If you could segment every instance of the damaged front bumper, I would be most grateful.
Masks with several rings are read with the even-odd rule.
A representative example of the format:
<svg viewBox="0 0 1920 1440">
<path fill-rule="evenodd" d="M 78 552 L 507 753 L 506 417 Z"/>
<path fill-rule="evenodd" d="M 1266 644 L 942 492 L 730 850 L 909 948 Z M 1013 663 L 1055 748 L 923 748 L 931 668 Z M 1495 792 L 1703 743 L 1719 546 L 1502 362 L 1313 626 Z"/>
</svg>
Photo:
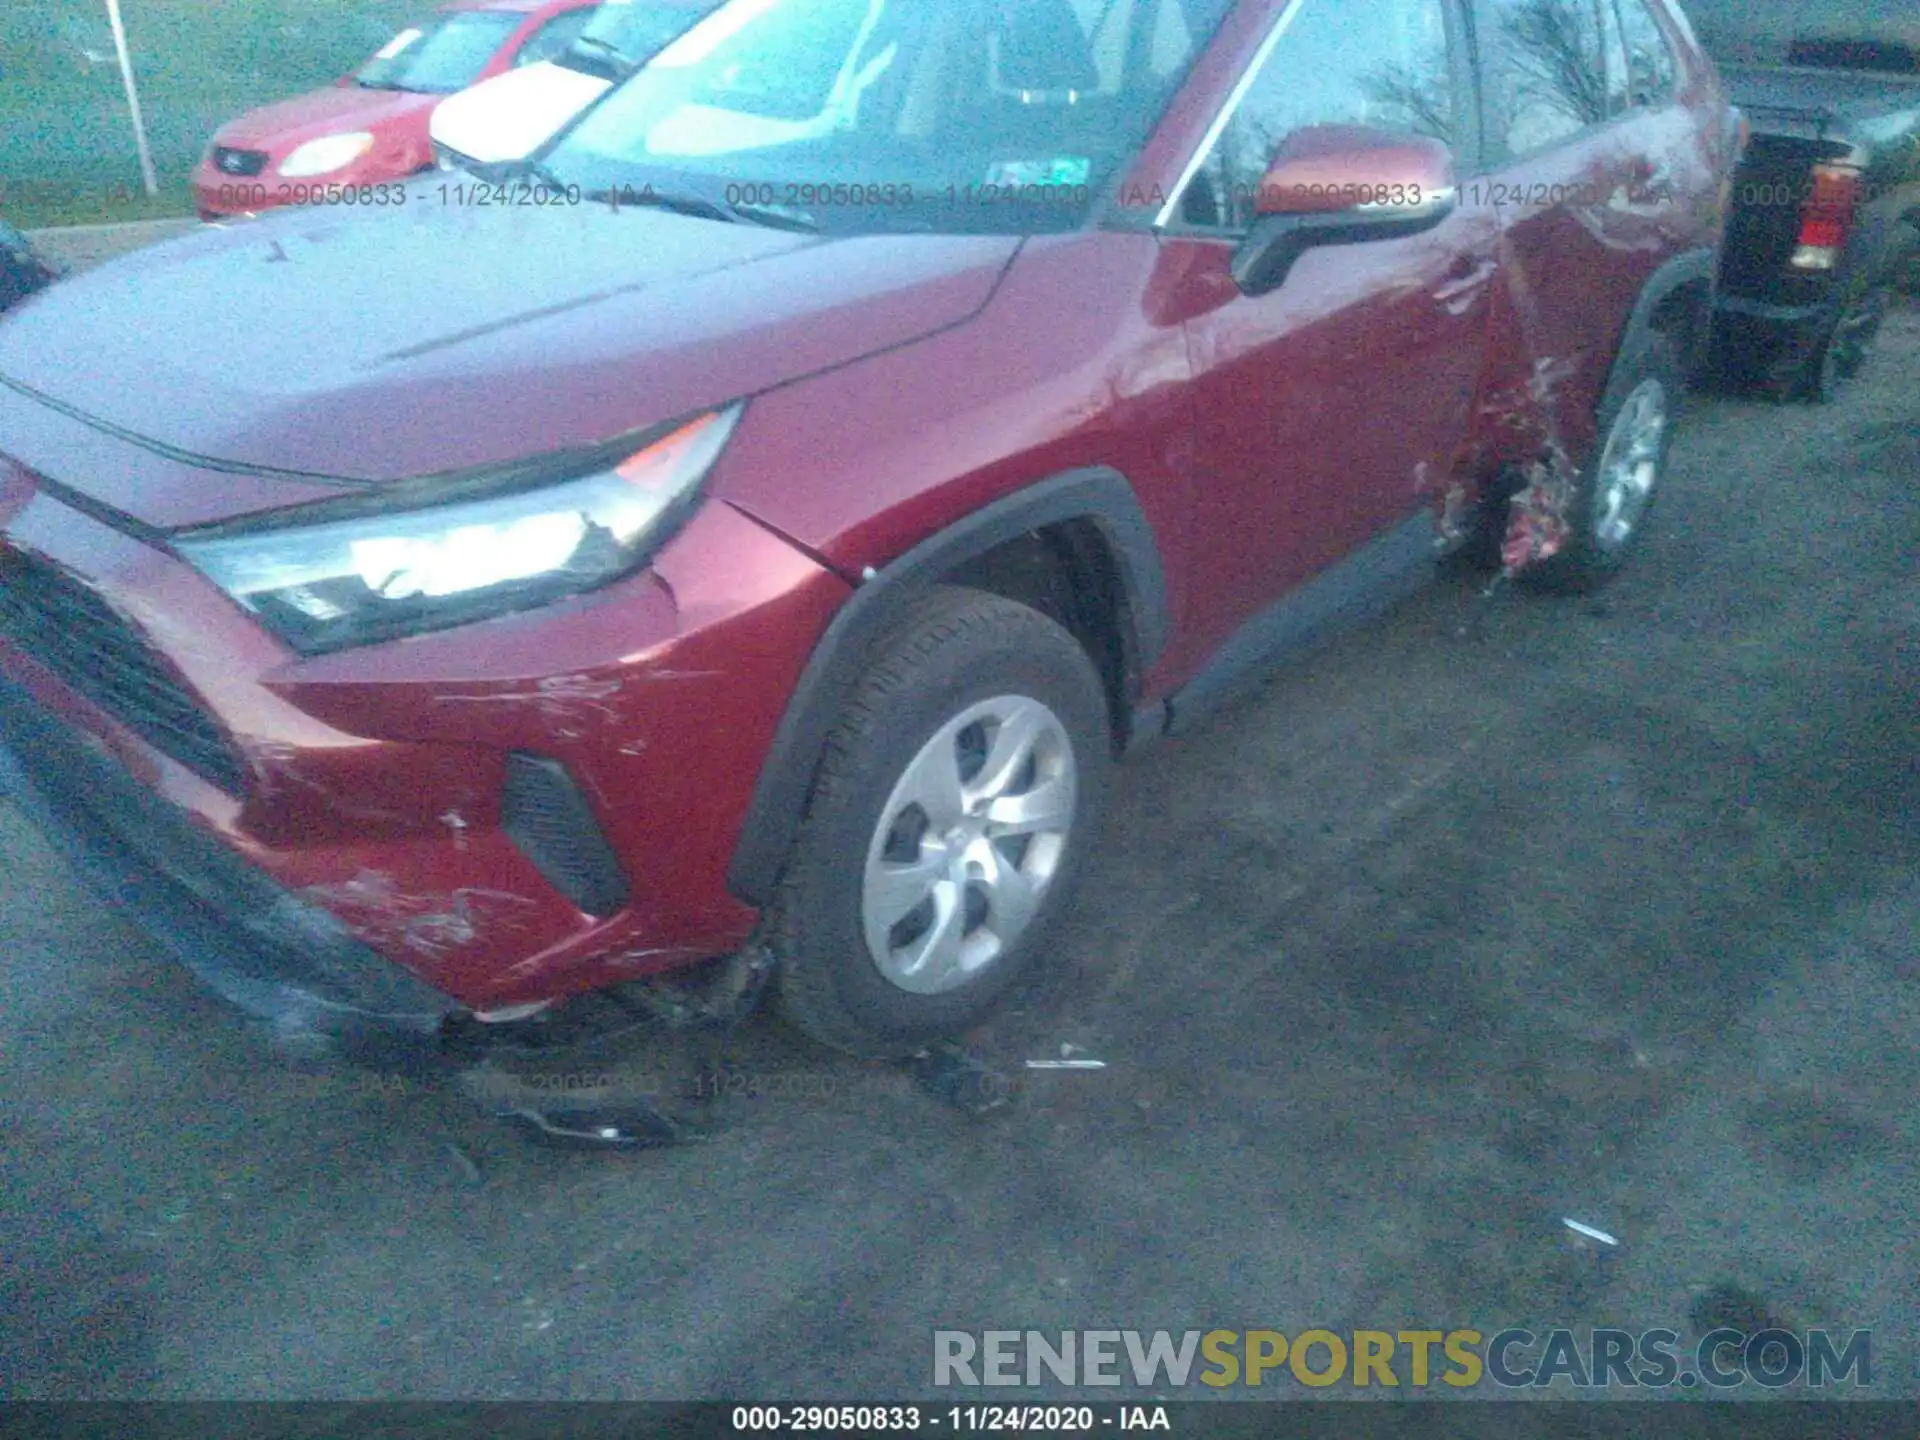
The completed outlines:
<svg viewBox="0 0 1920 1440">
<path fill-rule="evenodd" d="M 408 1051 L 431 1052 L 457 1003 L 358 941 L 335 916 L 298 898 L 193 825 L 185 813 L 142 785 L 120 765 L 44 708 L 24 688 L 0 678 L 0 790 L 12 798 L 68 859 L 89 890 L 135 919 L 206 984 L 290 1042 L 314 1036 L 374 1059 Z"/>
</svg>

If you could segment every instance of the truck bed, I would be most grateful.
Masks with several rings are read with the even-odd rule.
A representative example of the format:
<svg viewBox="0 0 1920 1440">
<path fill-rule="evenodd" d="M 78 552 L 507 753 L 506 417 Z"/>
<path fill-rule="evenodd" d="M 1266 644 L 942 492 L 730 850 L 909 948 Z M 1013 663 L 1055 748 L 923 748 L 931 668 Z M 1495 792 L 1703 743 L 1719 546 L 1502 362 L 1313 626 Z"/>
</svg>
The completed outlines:
<svg viewBox="0 0 1920 1440">
<path fill-rule="evenodd" d="M 1720 67 L 1734 102 L 1746 113 L 1756 133 L 1785 135 L 1806 139 L 1849 138 L 1847 134 L 1856 124 L 1908 111 L 1920 111 L 1920 76 L 1915 76 L 1804 67 L 1755 67 L 1727 65 Z"/>
</svg>

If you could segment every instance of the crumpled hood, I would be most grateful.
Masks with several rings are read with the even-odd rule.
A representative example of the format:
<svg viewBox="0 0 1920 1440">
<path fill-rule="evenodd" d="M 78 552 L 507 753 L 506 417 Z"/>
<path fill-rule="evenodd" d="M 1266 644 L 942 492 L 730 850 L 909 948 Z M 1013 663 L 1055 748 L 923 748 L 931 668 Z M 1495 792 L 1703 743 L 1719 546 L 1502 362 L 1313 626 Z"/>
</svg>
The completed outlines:
<svg viewBox="0 0 1920 1440">
<path fill-rule="evenodd" d="M 68 279 L 0 322 L 0 378 L 92 426 L 186 459 L 279 474 L 380 481 L 510 461 L 602 440 L 829 368 L 961 322 L 983 307 L 1020 243 L 1011 237 L 882 236 L 834 239 L 606 205 L 457 207 L 434 180 L 415 185 L 404 208 L 383 213 L 283 212 L 228 228 L 211 227 Z M 144 492 L 139 473 L 111 466 L 58 479 L 161 527 L 210 509 L 204 493 L 191 505 Z M 257 480 L 234 493 L 234 513 L 259 508 Z"/>
</svg>

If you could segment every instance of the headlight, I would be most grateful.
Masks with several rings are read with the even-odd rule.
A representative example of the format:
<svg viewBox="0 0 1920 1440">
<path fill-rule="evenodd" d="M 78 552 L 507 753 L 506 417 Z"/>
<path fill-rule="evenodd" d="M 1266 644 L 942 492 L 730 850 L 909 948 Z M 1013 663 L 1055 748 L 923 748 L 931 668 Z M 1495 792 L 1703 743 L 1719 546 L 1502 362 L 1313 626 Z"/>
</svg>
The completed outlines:
<svg viewBox="0 0 1920 1440">
<path fill-rule="evenodd" d="M 443 482 L 465 496 L 479 485 L 490 493 L 401 511 L 330 517 L 341 510 L 368 510 L 389 501 L 377 493 L 175 536 L 176 547 L 186 559 L 300 652 L 314 654 L 458 625 L 545 603 L 606 584 L 640 567 L 690 508 L 742 412 L 737 406 L 698 417 L 575 479 L 503 491 L 485 474 Z"/>
<path fill-rule="evenodd" d="M 279 164 L 278 172 L 282 177 L 295 178 L 326 174 L 340 170 L 367 152 L 373 145 L 373 136 L 366 132 L 354 132 L 327 136 L 301 144 Z"/>
</svg>

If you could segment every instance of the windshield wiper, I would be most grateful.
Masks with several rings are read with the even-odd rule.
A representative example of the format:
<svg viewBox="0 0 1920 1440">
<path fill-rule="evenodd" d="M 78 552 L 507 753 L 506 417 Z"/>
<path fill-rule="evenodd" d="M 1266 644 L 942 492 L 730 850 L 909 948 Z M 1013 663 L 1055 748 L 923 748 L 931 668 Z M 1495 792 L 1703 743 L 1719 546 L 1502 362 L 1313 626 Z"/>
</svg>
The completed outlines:
<svg viewBox="0 0 1920 1440">
<path fill-rule="evenodd" d="M 657 190 L 650 184 L 638 189 L 630 185 L 586 191 L 584 197 L 589 202 L 605 202 L 615 209 L 630 208 L 660 208 L 695 217 L 730 223 L 739 223 L 740 217 L 729 206 L 693 193 Z"/>
<path fill-rule="evenodd" d="M 633 73 L 639 67 L 636 62 L 613 44 L 600 38 L 582 35 L 555 58 L 555 62 L 564 68 L 616 83 Z"/>
<path fill-rule="evenodd" d="M 817 233 L 820 227 L 817 221 L 805 212 L 782 206 L 750 203 L 732 204 L 689 191 L 659 190 L 650 183 L 638 189 L 630 185 L 587 192 L 584 198 L 590 201 L 605 201 L 615 208 L 634 207 L 660 208 L 695 217 L 727 223 L 741 223 L 805 233 Z"/>
<path fill-rule="evenodd" d="M 589 48 L 612 57 L 624 65 L 633 65 L 633 59 L 613 43 L 601 37 L 582 34 L 573 41 L 576 48 Z"/>
<path fill-rule="evenodd" d="M 743 203 L 732 207 L 739 216 L 747 221 L 767 227 L 811 234 L 819 233 L 821 227 L 818 221 L 808 212 L 790 207 L 773 204 Z"/>
<path fill-rule="evenodd" d="M 501 166 L 502 173 L 526 176 L 552 190 L 563 192 L 568 188 L 548 165 L 529 157 Z"/>
</svg>

